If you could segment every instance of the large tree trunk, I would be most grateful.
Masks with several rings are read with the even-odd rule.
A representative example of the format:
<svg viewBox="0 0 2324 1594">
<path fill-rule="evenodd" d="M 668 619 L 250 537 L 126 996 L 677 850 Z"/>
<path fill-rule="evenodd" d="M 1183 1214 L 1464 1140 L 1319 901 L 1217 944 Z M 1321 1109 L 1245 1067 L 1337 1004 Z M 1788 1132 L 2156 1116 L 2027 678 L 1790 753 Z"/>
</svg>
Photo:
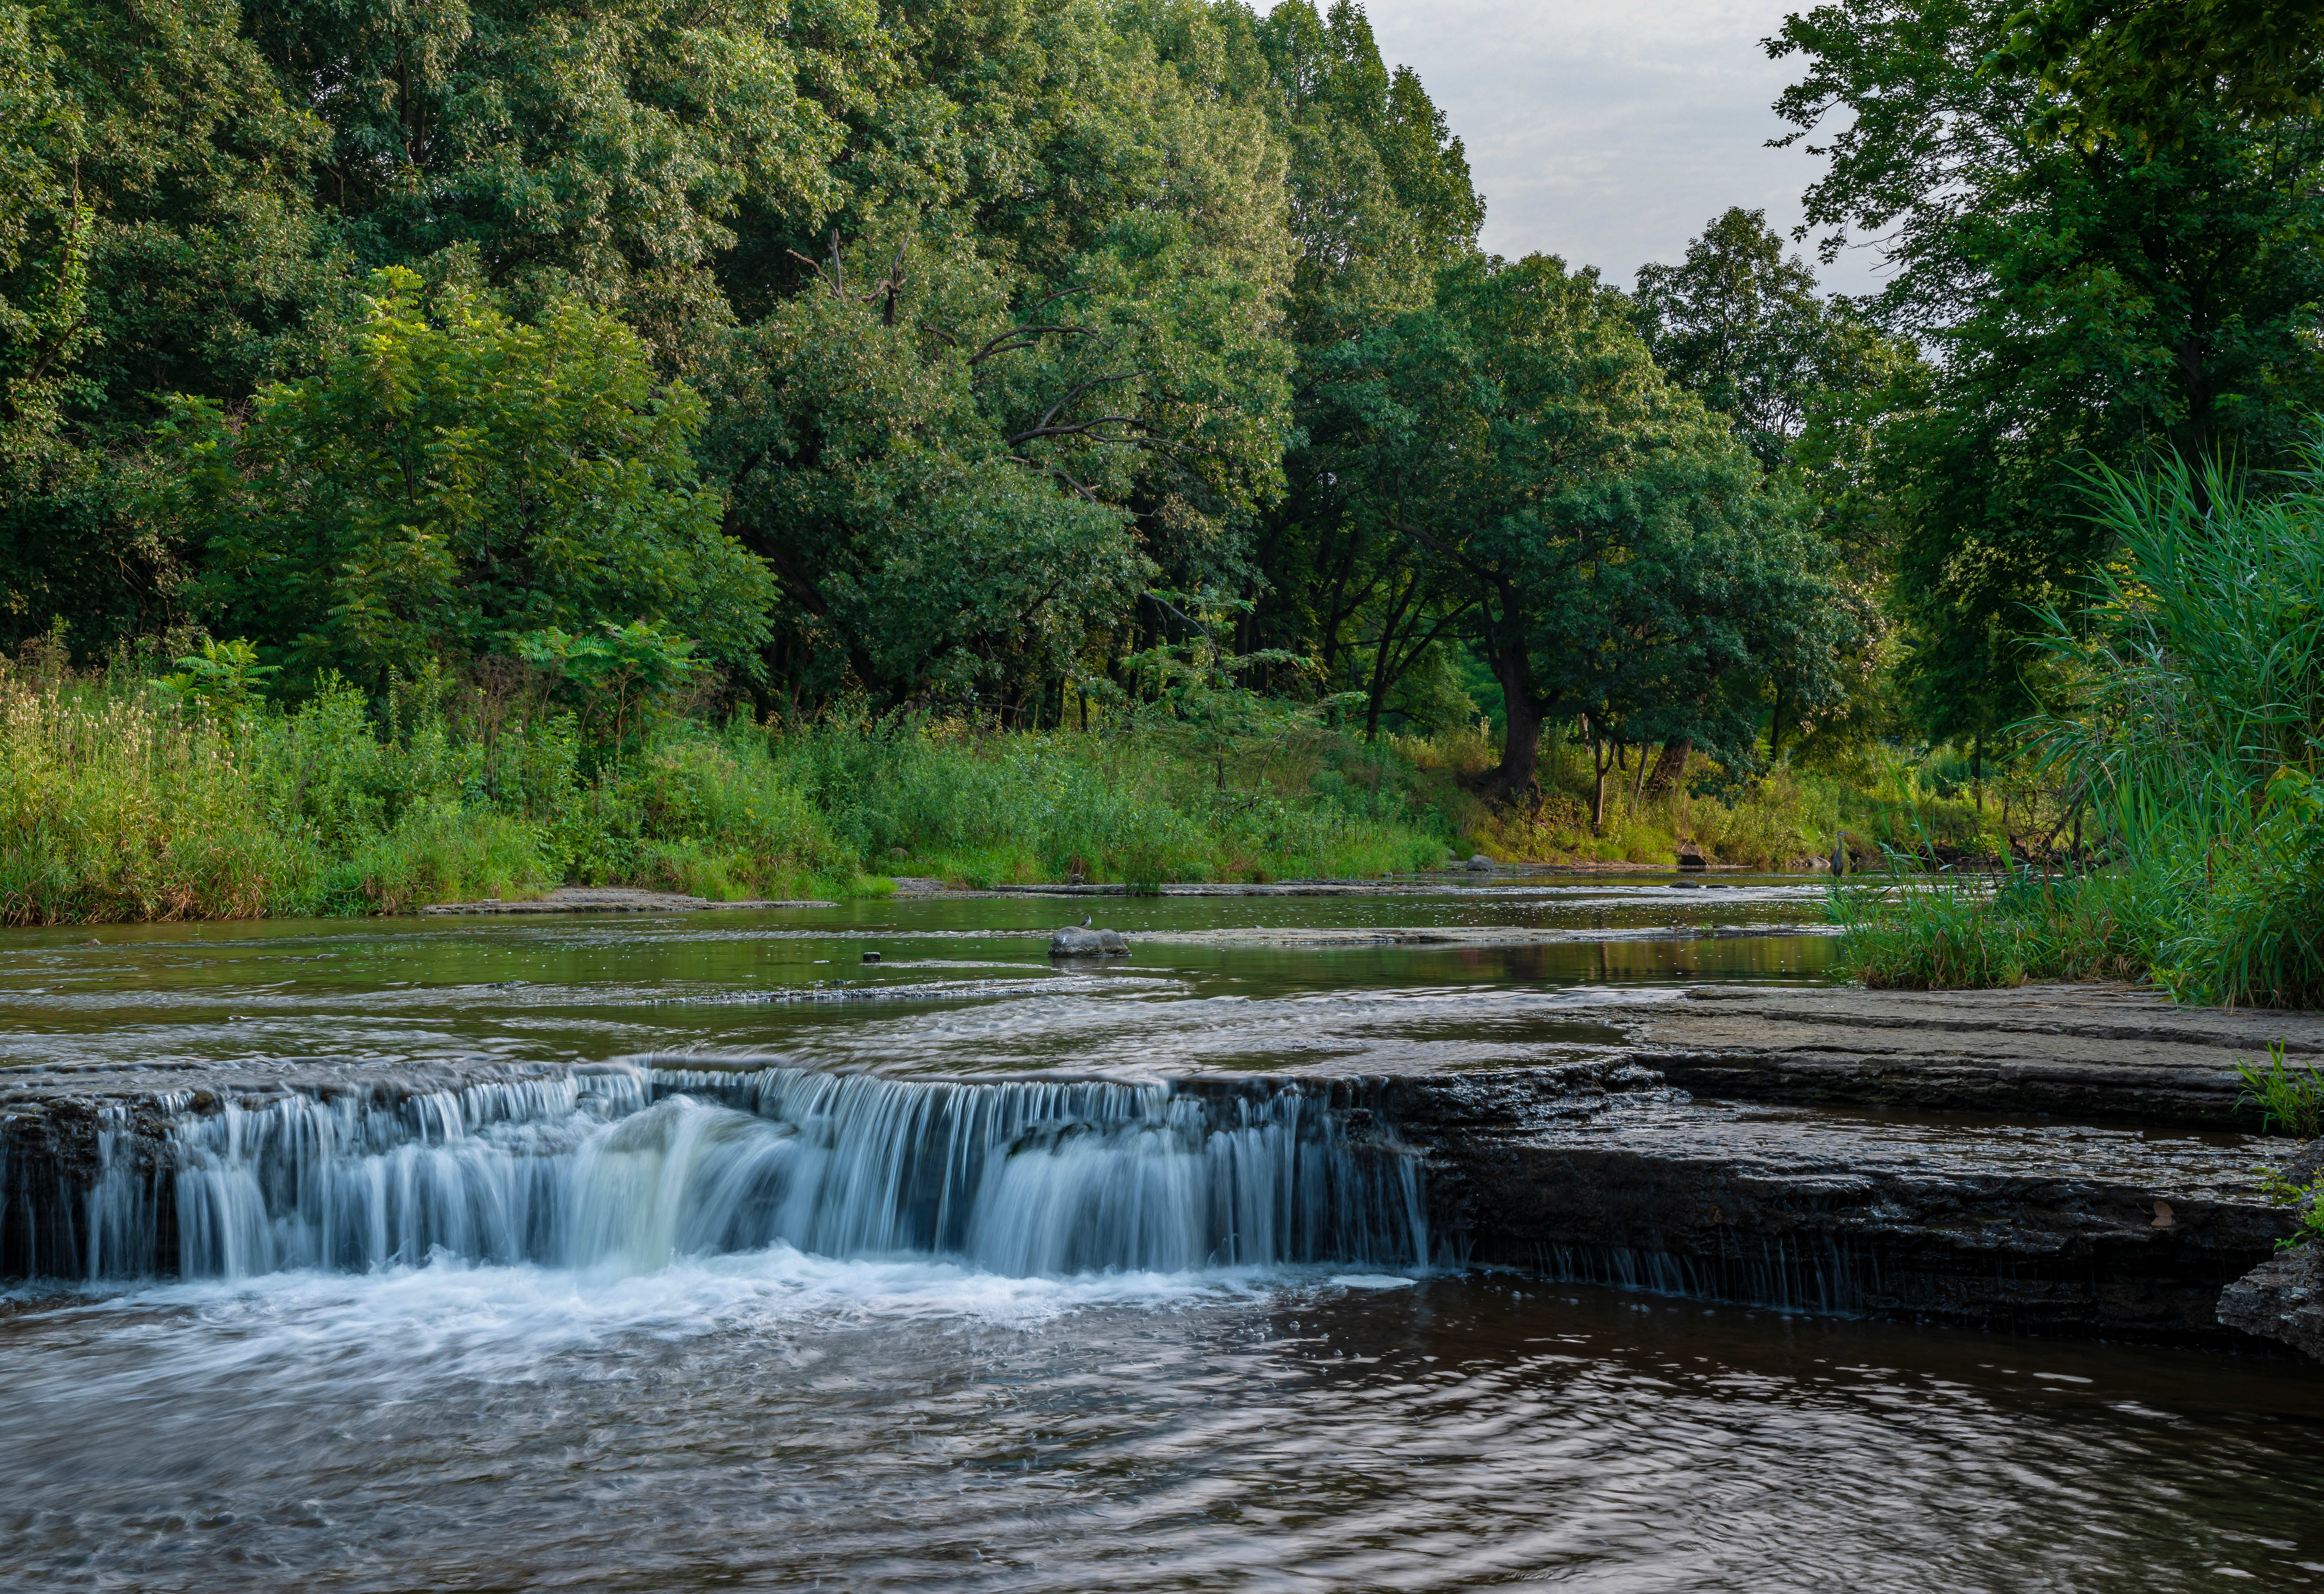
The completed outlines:
<svg viewBox="0 0 2324 1594">
<path fill-rule="evenodd" d="M 1537 792 L 1536 764 L 1544 719 L 1526 696 L 1505 694 L 1507 730 L 1501 763 L 1489 781 L 1489 790 L 1509 798 L 1530 797 Z"/>
<path fill-rule="evenodd" d="M 1660 796 L 1677 788 L 1683 779 L 1692 750 L 1692 739 L 1679 739 L 1663 744 L 1651 773 L 1647 778 L 1644 789 L 1646 796 Z"/>
<path fill-rule="evenodd" d="M 1496 677 L 1502 687 L 1507 730 L 1501 763 L 1486 782 L 1486 791 L 1507 800 L 1537 797 L 1538 787 L 1536 767 L 1543 725 L 1543 710 L 1532 693 L 1529 663 L 1523 640 L 1502 644 L 1498 640 L 1489 655 Z M 1506 635 L 1522 636 L 1522 630 L 1509 615 Z"/>
</svg>

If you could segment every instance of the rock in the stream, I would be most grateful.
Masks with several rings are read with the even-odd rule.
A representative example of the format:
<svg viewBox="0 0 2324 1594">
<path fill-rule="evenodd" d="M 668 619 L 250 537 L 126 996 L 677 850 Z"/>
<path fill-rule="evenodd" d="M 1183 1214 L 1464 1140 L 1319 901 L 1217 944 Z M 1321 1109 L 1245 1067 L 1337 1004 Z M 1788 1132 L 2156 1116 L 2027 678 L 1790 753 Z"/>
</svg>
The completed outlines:
<svg viewBox="0 0 2324 1594">
<path fill-rule="evenodd" d="M 2324 1248 L 2313 1242 L 2301 1248 L 2280 1252 L 2222 1290 L 2218 1309 L 2218 1320 L 2224 1325 L 2294 1347 L 2317 1361 L 2324 1361 Z M 2277 1170 L 2282 1178 L 2296 1185 L 2306 1185 L 2324 1173 L 2324 1140 L 2312 1141 Z"/>
<path fill-rule="evenodd" d="M 2324 1361 L 2324 1259 L 2313 1244 L 2274 1256 L 2220 1292 L 2218 1320 L 2226 1326 L 2294 1347 L 2318 1361 Z"/>
<path fill-rule="evenodd" d="M 1469 871 L 1473 872 L 1487 873 L 1492 872 L 1495 866 L 1491 859 L 1481 853 L 1472 854 L 1464 866 Z"/>
<path fill-rule="evenodd" d="M 1130 950 L 1128 939 L 1117 930 L 1079 926 L 1064 926 L 1053 931 L 1049 947 L 1050 956 L 1101 956 L 1127 955 Z"/>
</svg>

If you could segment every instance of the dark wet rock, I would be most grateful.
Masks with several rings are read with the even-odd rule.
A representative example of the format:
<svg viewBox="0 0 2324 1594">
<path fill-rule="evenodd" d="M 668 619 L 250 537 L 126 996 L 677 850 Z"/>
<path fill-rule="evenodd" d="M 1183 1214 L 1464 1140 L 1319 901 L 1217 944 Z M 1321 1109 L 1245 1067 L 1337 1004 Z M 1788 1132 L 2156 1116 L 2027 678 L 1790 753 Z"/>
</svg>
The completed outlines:
<svg viewBox="0 0 2324 1594">
<path fill-rule="evenodd" d="M 2292 1057 L 2324 1057 L 2324 1016 L 2181 1008 L 2149 992 L 2095 984 L 2019 988 L 2015 990 L 1926 992 L 1736 986 L 1694 987 L 1678 1000 L 1646 1005 L 1611 1003 L 1576 1013 L 1621 1027 L 1629 1037 L 1624 1055 L 1698 1094 L 1742 1101 L 2061 1114 L 2091 1122 L 2129 1121 L 2220 1128 L 2256 1128 L 2255 1119 L 2237 1103 L 2242 1087 L 2235 1067 L 2282 1040 Z"/>
<path fill-rule="evenodd" d="M 1677 867 L 1683 871 L 1702 871 L 1710 867 L 1707 859 L 1693 846 L 1682 846 L 1677 854 Z"/>
<path fill-rule="evenodd" d="M 1872 1313 L 2014 1330 L 2123 1336 L 2180 1343 L 2233 1343 L 2217 1316 L 2221 1290 L 2267 1256 L 2290 1226 L 2249 1171 L 2254 1153 L 2238 1138 L 2033 1123 L 2009 1124 L 1692 1101 L 1648 1070 L 1633 1066 L 1568 1073 L 1545 1099 L 1527 1081 L 1490 1075 L 1414 1082 L 1404 1091 L 1397 1121 L 1426 1152 L 1433 1232 L 1455 1257 L 1560 1277 L 1809 1310 Z"/>
<path fill-rule="evenodd" d="M 2284 1343 L 2319 1361 L 2324 1361 L 2324 1248 L 2312 1240 L 2302 1247 L 2277 1253 L 2221 1292 L 2218 1315 L 2222 1323 L 2244 1332 Z M 2317 1140 L 2274 1166 L 2282 1179 L 2297 1186 L 2310 1186 L 2324 1171 L 2324 1140 Z"/>
<path fill-rule="evenodd" d="M 1117 930 L 1081 926 L 1065 926 L 1053 931 L 1048 954 L 1053 957 L 1110 956 L 1127 955 L 1130 949 L 1128 939 Z"/>
<path fill-rule="evenodd" d="M 2217 1316 L 2221 1324 L 2247 1334 L 2283 1343 L 2319 1361 L 2324 1361 L 2324 1253 L 2314 1243 L 2275 1255 L 2220 1291 Z"/>
<path fill-rule="evenodd" d="M 1490 858 L 1481 853 L 1476 853 L 1467 860 L 1464 868 L 1471 872 L 1483 873 L 1491 873 L 1496 866 Z"/>
</svg>

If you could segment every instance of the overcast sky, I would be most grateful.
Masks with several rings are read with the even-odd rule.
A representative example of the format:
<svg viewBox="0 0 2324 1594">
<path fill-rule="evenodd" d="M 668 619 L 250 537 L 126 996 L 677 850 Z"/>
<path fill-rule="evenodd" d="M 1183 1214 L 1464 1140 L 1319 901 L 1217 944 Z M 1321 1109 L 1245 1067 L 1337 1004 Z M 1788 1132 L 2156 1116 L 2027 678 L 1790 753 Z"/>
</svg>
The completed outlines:
<svg viewBox="0 0 2324 1594">
<path fill-rule="evenodd" d="M 1730 204 L 1766 209 L 1769 222 L 1788 234 L 1818 163 L 1801 149 L 1768 150 L 1765 142 L 1786 130 L 1769 107 L 1801 63 L 1769 60 L 1760 44 L 1803 0 L 1368 0 L 1367 9 L 1385 58 L 1414 68 L 1466 147 L 1476 183 L 1488 203 L 1484 246 L 1507 256 L 1539 251 L 1599 268 L 1626 288 L 1641 263 L 1681 259 L 1686 242 Z M 1868 258 L 1853 253 L 1819 272 L 1827 289 L 1862 293 L 1877 284 Z"/>
</svg>

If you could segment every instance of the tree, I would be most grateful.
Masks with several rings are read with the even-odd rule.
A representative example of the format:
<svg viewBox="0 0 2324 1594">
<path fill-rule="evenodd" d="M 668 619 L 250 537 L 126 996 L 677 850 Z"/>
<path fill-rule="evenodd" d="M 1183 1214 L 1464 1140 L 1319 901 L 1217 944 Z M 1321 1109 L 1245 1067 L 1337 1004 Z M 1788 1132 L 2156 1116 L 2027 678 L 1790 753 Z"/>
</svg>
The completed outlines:
<svg viewBox="0 0 2324 1594">
<path fill-rule="evenodd" d="M 160 410 L 154 395 L 175 390 L 239 401 L 259 382 L 303 370 L 328 343 L 346 304 L 346 270 L 303 189 L 321 127 L 283 92 L 237 27 L 235 8 L 176 0 L 60 0 L 0 15 L 0 287 L 6 478 L 0 485 L 0 646 L 47 631 L 60 618 L 82 650 L 99 650 L 122 632 L 159 630 L 171 620 L 180 552 L 137 518 L 141 449 Z"/>
<path fill-rule="evenodd" d="M 1375 734 L 1397 684 L 1451 637 L 1459 603 L 1410 540 L 1351 516 L 1327 433 L 1337 422 L 1324 392 L 1324 367 L 1348 342 L 1430 300 L 1438 272 L 1474 253 L 1484 205 L 1473 189 L 1463 148 L 1410 69 L 1387 68 L 1361 8 L 1342 0 L 1322 14 L 1304 0 L 1286 0 L 1259 26 L 1270 106 L 1290 149 L 1291 227 L 1299 251 L 1288 296 L 1287 327 L 1301 362 L 1293 377 L 1296 430 L 1285 460 L 1286 490 L 1258 528 L 1256 601 L 1243 626 L 1246 649 L 1269 641 L 1317 660 L 1324 682 L 1365 693 L 1367 733 Z"/>
<path fill-rule="evenodd" d="M 1640 336 L 1664 373 L 1731 422 L 1738 436 L 1769 471 L 1786 464 L 1803 434 L 1827 410 L 1885 382 L 1896 353 L 1844 299 L 1821 295 L 1812 270 L 1797 256 L 1784 257 L 1782 238 L 1766 225 L 1765 212 L 1732 207 L 1710 223 L 1677 267 L 1651 263 L 1639 268 L 1634 297 Z"/>
<path fill-rule="evenodd" d="M 1785 673 L 1803 700 L 1827 696 L 1840 626 L 1820 568 L 1822 549 L 1719 420 L 1662 375 L 1635 332 L 1625 296 L 1551 258 L 1457 265 L 1443 274 L 1434 305 L 1398 318 L 1333 362 L 1334 474 L 1351 484 L 1351 513 L 1411 541 L 1455 584 L 1466 605 L 1462 629 L 1501 684 L 1508 730 L 1491 789 L 1510 797 L 1532 792 L 1544 725 L 1586 715 L 1593 739 L 1699 742 L 1748 759 L 1770 677 Z"/>
<path fill-rule="evenodd" d="M 708 451 L 736 484 L 727 525 L 783 576 L 778 668 L 797 690 L 825 697 L 854 685 L 891 704 L 934 690 L 961 698 L 1004 696 L 1076 671 L 1087 633 L 1122 616 L 1153 573 L 1126 514 L 1099 489 L 1121 489 L 1128 469 L 1104 454 L 1136 447 L 1138 427 L 1114 407 L 1139 407 L 1139 382 L 1063 378 L 1047 422 L 1062 447 L 1047 453 L 1038 417 L 996 406 L 984 391 L 987 368 L 1014 358 L 1084 358 L 1106 342 L 1097 327 L 1083 337 L 1007 315 L 1005 289 L 986 271 L 910 247 L 888 257 L 889 275 L 849 274 L 844 249 L 816 286 L 732 340 Z"/>
<path fill-rule="evenodd" d="M 787 253 L 797 290 L 723 340 L 711 387 L 716 411 L 708 456 L 732 486 L 730 531 L 787 572 L 789 597 L 778 630 L 781 668 L 814 696 L 853 683 L 890 699 L 933 689 L 1014 695 L 1085 669 L 1149 577 L 1193 587 L 1240 566 L 1248 527 L 1277 489 L 1289 421 L 1280 307 L 1293 253 L 1285 224 L 1283 151 L 1260 112 L 1239 101 L 1232 41 L 1201 6 L 1115 22 L 1093 5 L 1038 11 L 936 4 L 908 11 L 912 94 L 954 106 L 914 207 L 870 191 L 851 199 L 842 226 Z"/>
<path fill-rule="evenodd" d="M 2085 144 L 2123 138 L 2145 146 L 2182 137 L 2185 124 L 2220 112 L 2263 119 L 2316 113 L 2324 88 L 2324 14 L 2304 0 L 2043 0 L 2008 18 L 2011 32 L 1997 64 L 2043 83 L 2052 92 L 2034 127 L 2041 134 Z"/>
<path fill-rule="evenodd" d="M 687 445 L 702 420 L 702 401 L 682 384 L 657 385 L 642 341 L 612 318 L 571 300 L 553 301 L 537 325 L 511 319 L 474 289 L 449 288 L 426 306 L 416 274 L 392 267 L 378 273 L 354 346 L 310 379 L 263 388 L 238 422 L 213 400 L 177 399 L 164 440 L 174 469 L 156 505 L 184 529 L 204 567 L 191 597 L 217 630 L 249 637 L 305 677 L 333 669 L 374 690 L 438 660 L 513 650 L 526 633 L 650 621 L 697 641 L 708 660 L 752 670 L 775 590 L 762 565 L 720 533 L 721 498 L 701 486 Z"/>
<path fill-rule="evenodd" d="M 1812 149 L 1831 161 L 1806 205 L 1828 259 L 1855 234 L 1875 236 L 1893 274 L 1870 308 L 1891 332 L 1927 341 L 1935 356 L 1920 393 L 1880 429 L 1876 471 L 1896 531 L 1895 596 L 1914 634 L 1907 670 L 1932 734 L 1987 737 L 2027 711 L 2028 636 L 2043 606 L 2071 604 L 2107 539 L 2085 516 L 2080 482 L 2092 465 L 2127 465 L 2157 441 L 2195 456 L 2227 448 L 2263 466 L 2287 458 L 2324 396 L 2324 358 L 2315 307 L 2324 300 L 2324 192 L 2315 182 L 2324 134 L 2311 112 L 2264 115 L 2239 105 L 2232 80 L 2190 88 L 2170 112 L 2170 138 L 2061 137 L 2054 134 L 2070 97 L 2013 47 L 2029 19 L 2012 0 L 1838 0 L 1787 20 L 1769 51 L 1804 58 L 1803 78 L 1777 101 L 1798 142 L 1834 126 Z M 2118 22 L 2186 14 L 2186 6 L 2111 7 Z"/>
</svg>

